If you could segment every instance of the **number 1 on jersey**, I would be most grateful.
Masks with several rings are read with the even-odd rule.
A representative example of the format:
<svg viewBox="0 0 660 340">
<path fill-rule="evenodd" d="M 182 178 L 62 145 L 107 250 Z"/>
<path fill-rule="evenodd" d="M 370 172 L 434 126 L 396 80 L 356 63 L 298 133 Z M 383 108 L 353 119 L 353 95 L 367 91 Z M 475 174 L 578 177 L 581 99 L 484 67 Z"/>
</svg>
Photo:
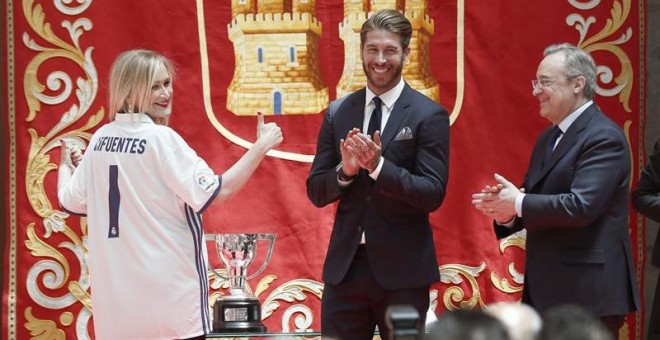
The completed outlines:
<svg viewBox="0 0 660 340">
<path fill-rule="evenodd" d="M 111 165 L 109 168 L 109 191 L 108 195 L 109 209 L 109 225 L 108 238 L 115 238 L 119 237 L 119 231 L 118 218 L 120 202 L 120 194 L 118 186 L 118 169 L 117 165 Z"/>
</svg>

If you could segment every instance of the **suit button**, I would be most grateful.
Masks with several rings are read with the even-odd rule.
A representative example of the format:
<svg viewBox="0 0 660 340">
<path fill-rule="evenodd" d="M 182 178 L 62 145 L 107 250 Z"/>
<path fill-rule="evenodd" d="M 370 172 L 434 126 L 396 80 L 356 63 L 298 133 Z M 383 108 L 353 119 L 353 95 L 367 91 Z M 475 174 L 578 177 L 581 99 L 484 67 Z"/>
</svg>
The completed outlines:
<svg viewBox="0 0 660 340">
<path fill-rule="evenodd" d="M 365 201 L 370 202 L 372 200 L 371 196 L 367 196 L 365 199 Z"/>
</svg>

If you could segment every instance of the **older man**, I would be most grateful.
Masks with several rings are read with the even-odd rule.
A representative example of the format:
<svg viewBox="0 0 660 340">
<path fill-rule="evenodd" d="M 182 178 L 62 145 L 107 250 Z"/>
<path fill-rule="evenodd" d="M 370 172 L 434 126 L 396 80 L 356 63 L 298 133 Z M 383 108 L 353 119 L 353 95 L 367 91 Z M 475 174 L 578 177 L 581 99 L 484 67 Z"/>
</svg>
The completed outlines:
<svg viewBox="0 0 660 340">
<path fill-rule="evenodd" d="M 540 103 L 540 115 L 553 124 L 537 138 L 523 186 L 519 189 L 502 176 L 495 174 L 496 183 L 473 195 L 473 203 L 476 208 L 495 219 L 495 232 L 499 239 L 525 228 L 527 233 L 525 284 L 522 299 L 542 313 L 550 307 L 568 303 L 577 304 L 601 319 L 613 333 L 617 333 L 626 315 L 640 307 L 639 295 L 632 263 L 631 245 L 628 233 L 628 206 L 630 171 L 629 147 L 620 127 L 609 119 L 593 101 L 596 85 L 596 66 L 591 56 L 582 50 L 569 44 L 548 46 L 533 81 L 533 93 Z"/>
</svg>

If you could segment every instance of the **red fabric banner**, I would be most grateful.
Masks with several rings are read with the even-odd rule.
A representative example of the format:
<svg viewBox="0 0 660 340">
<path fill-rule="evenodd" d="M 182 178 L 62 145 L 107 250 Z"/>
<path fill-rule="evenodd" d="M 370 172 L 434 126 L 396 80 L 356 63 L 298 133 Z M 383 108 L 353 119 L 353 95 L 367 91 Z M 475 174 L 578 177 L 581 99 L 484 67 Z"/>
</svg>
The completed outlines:
<svg viewBox="0 0 660 340">
<path fill-rule="evenodd" d="M 264 321 L 271 331 L 320 330 L 321 270 L 336 207 L 315 208 L 307 199 L 305 183 L 324 111 L 329 101 L 365 85 L 354 29 L 370 10 L 400 6 L 417 24 L 416 42 L 403 79 L 444 105 L 452 115 L 449 188 L 444 204 L 431 216 L 442 281 L 432 287 L 432 310 L 437 314 L 456 308 L 479 308 L 497 301 L 519 301 L 524 269 L 524 233 L 497 242 L 490 221 L 471 206 L 471 194 L 492 182 L 495 171 L 521 184 L 536 136 L 550 123 L 538 115 L 538 100 L 532 96 L 531 82 L 546 45 L 567 41 L 591 52 L 600 69 L 596 104 L 623 128 L 631 147 L 633 185 L 645 160 L 642 147 L 645 100 L 645 4 L 644 0 L 538 1 L 515 2 L 497 0 L 485 2 L 451 1 L 364 1 L 320 0 L 304 2 L 292 1 L 197 1 L 66 1 L 6 0 L 2 12 L 4 39 L 2 77 L 5 89 L 6 146 L 4 282 L 2 338 L 93 338 L 91 292 L 86 260 L 86 220 L 63 213 L 57 201 L 56 188 L 60 138 L 73 138 L 85 143 L 96 129 L 107 121 L 107 78 L 112 60 L 125 49 L 146 48 L 163 53 L 176 63 L 174 107 L 170 125 L 220 174 L 234 163 L 254 141 L 257 110 L 282 127 L 285 140 L 263 163 L 241 193 L 227 203 L 212 205 L 204 215 L 206 233 L 277 232 L 273 257 L 263 273 L 248 282 L 264 306 Z M 630 233 L 640 287 L 643 275 L 644 237 L 643 218 L 630 214 Z M 629 316 L 619 339 L 642 339 L 642 313 Z M 227 282 L 211 274 L 212 300 L 226 292 Z M 255 269 L 265 257 L 265 248 L 255 262 Z M 211 264 L 220 266 L 216 255 L 211 251 Z M 398 253 L 407 249 L 392 249 L 392 262 Z"/>
</svg>

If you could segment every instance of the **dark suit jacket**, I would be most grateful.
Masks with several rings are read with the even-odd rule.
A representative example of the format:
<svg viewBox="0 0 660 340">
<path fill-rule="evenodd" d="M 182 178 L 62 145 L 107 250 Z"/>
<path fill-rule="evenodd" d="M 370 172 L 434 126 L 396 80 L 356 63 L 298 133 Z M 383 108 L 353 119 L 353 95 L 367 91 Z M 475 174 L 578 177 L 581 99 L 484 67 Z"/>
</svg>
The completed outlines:
<svg viewBox="0 0 660 340">
<path fill-rule="evenodd" d="M 574 303 L 582 306 L 597 316 L 622 315 L 640 307 L 638 290 L 632 260 L 631 244 L 628 232 L 628 209 L 630 160 L 628 144 L 620 128 L 610 120 L 593 104 L 570 126 L 556 147 L 548 164 L 542 166 L 542 160 L 549 141 L 551 129 L 544 131 L 537 140 L 523 186 L 526 194 L 522 204 L 522 218 L 516 217 L 514 229 L 495 224 L 496 236 L 504 237 L 523 228 L 527 228 L 525 288 L 533 306 L 542 312 L 552 306 L 564 303 Z"/>
<path fill-rule="evenodd" d="M 660 222 L 660 138 L 655 145 L 653 154 L 649 157 L 649 161 L 642 172 L 637 188 L 633 191 L 632 198 L 633 207 L 641 213 L 657 222 Z M 659 232 L 655 242 L 651 263 L 656 267 L 660 267 L 660 234 Z"/>
<path fill-rule="evenodd" d="M 419 287 L 439 280 L 439 271 L 429 218 L 429 214 L 440 206 L 445 195 L 448 177 L 449 143 L 449 123 L 447 111 L 439 105 L 406 84 L 391 113 L 382 135 L 382 156 L 386 160 L 375 183 L 362 169 L 357 177 L 348 187 L 340 188 L 337 179 L 336 167 L 341 161 L 339 142 L 354 127 L 362 128 L 365 104 L 365 88 L 332 103 L 324 120 L 319 135 L 316 153 L 307 182 L 307 195 L 314 205 L 321 207 L 339 200 L 323 272 L 323 279 L 326 283 L 337 284 L 342 281 L 353 259 L 363 231 L 366 237 L 366 248 L 371 269 L 376 280 L 386 289 L 397 289 Z M 406 127 L 413 132 L 409 139 L 395 140 L 397 135 Z"/>
</svg>

